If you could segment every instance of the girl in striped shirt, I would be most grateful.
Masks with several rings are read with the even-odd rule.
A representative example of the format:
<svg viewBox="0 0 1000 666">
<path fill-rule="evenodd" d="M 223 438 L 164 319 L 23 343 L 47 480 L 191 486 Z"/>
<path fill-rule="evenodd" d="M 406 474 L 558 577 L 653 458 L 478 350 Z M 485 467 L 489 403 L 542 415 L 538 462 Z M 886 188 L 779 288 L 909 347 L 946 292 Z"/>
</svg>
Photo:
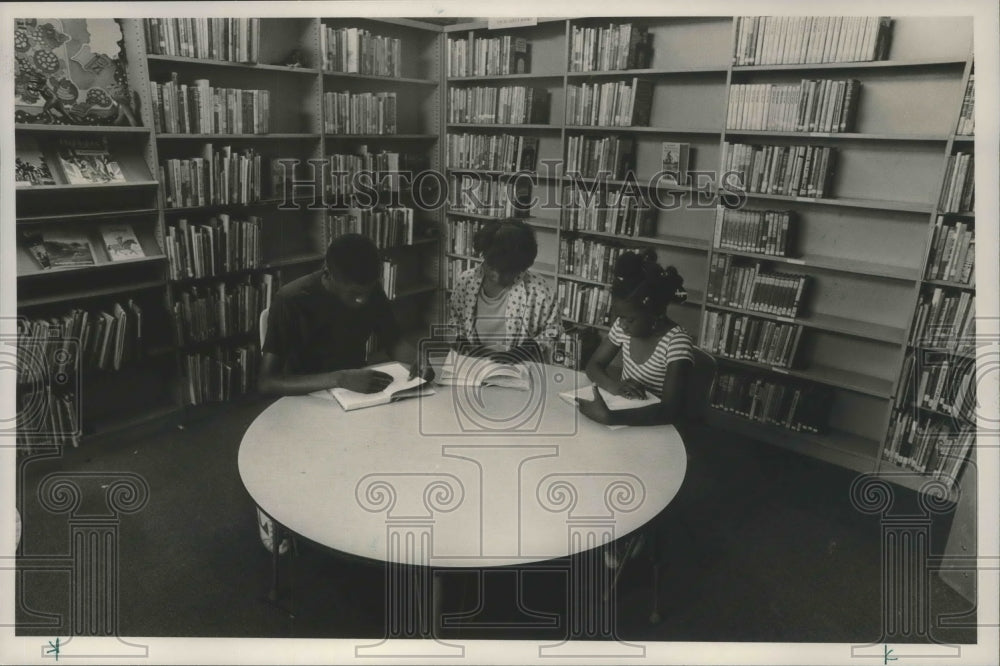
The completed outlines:
<svg viewBox="0 0 1000 666">
<path fill-rule="evenodd" d="M 610 411 L 596 390 L 594 401 L 579 400 L 580 411 L 594 421 L 611 425 L 655 425 L 671 423 L 676 419 L 686 376 L 694 362 L 692 339 L 686 331 L 667 316 L 667 305 L 687 300 L 682 279 L 673 266 L 663 268 L 657 263 L 655 252 L 648 249 L 641 254 L 630 252 L 623 254 L 616 263 L 614 281 L 612 285 L 612 310 L 617 316 L 610 331 L 586 365 L 586 374 L 598 386 L 611 393 L 631 398 L 642 398 L 647 392 L 661 399 L 659 403 L 634 409 Z M 620 352 L 622 356 L 622 369 L 620 379 L 610 375 L 607 368 Z"/>
</svg>

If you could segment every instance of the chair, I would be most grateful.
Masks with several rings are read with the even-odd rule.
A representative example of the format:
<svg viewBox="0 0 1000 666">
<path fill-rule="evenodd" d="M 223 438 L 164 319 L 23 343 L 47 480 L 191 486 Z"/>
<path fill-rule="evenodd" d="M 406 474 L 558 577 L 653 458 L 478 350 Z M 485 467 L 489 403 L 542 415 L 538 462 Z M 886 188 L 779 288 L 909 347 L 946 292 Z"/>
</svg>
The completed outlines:
<svg viewBox="0 0 1000 666">
<path fill-rule="evenodd" d="M 716 371 L 716 361 L 711 355 L 698 348 L 693 348 L 694 362 L 686 382 L 688 389 L 685 393 L 682 408 L 682 418 L 676 425 L 683 438 L 689 426 L 703 422 L 707 413 Z M 626 542 L 623 554 L 616 564 L 610 588 L 615 588 L 627 562 L 635 557 L 644 542 L 650 543 L 647 548 L 652 566 L 652 608 L 649 620 L 651 624 L 656 624 L 662 619 L 659 612 L 659 590 L 660 566 L 656 533 L 651 522 L 633 534 Z M 688 453 L 689 461 L 692 454 Z"/>
<path fill-rule="evenodd" d="M 262 543 L 268 550 L 273 552 L 273 536 L 275 531 L 275 527 L 272 519 L 257 506 L 257 518 L 259 533 Z M 261 311 L 259 318 L 259 338 L 261 351 L 262 355 L 265 342 L 269 309 L 266 308 Z M 290 543 L 288 539 L 284 538 L 279 546 L 279 554 L 285 554 L 289 549 L 289 547 L 296 548 L 294 540 Z"/>
<path fill-rule="evenodd" d="M 267 307 L 261 311 L 259 318 L 259 333 L 260 347 L 263 354 L 263 348 L 265 343 L 265 339 L 267 327 L 269 309 Z"/>
</svg>

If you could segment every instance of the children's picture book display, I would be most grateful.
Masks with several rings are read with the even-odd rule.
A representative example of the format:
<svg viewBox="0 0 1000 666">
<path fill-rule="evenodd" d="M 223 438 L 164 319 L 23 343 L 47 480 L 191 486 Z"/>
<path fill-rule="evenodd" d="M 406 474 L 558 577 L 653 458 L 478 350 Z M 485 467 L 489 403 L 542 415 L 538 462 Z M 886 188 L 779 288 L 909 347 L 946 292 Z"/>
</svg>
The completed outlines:
<svg viewBox="0 0 1000 666">
<path fill-rule="evenodd" d="M 24 187 L 56 184 L 47 160 L 35 138 L 30 136 L 18 136 L 16 140 L 15 171 L 15 186 Z"/>
<path fill-rule="evenodd" d="M 95 261 L 92 247 L 86 235 L 78 232 L 62 230 L 45 230 L 42 235 L 45 248 L 52 266 L 58 268 L 94 265 Z"/>
</svg>

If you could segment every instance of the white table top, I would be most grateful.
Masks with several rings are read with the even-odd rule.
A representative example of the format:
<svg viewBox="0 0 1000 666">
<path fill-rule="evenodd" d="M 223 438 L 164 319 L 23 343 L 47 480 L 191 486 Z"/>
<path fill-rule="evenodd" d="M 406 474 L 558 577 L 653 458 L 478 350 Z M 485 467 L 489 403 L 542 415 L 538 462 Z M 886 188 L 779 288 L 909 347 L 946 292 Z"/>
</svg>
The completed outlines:
<svg viewBox="0 0 1000 666">
<path fill-rule="evenodd" d="M 239 471 L 250 496 L 266 512 L 295 533 L 336 550 L 372 559 L 448 567 L 491 567 L 548 560 L 580 552 L 640 528 L 668 505 L 679 489 L 687 467 L 683 442 L 673 426 L 634 427 L 613 430 L 590 421 L 557 395 L 588 383 L 584 375 L 551 366 L 532 366 L 533 391 L 494 388 L 435 387 L 436 395 L 346 413 L 334 402 L 309 396 L 283 397 L 263 411 L 245 433 L 239 453 Z M 399 534 L 418 534 L 415 546 L 396 540 Z"/>
</svg>

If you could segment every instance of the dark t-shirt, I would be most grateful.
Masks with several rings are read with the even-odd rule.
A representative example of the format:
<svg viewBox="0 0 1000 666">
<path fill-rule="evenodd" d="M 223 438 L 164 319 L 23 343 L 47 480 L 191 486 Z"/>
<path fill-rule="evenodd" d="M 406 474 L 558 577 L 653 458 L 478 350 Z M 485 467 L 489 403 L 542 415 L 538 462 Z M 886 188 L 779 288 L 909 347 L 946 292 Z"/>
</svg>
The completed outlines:
<svg viewBox="0 0 1000 666">
<path fill-rule="evenodd" d="M 263 351 L 280 356 L 285 362 L 285 371 L 296 374 L 307 374 L 357 368 L 365 365 L 365 345 L 371 333 L 377 334 L 381 348 L 390 348 L 399 338 L 399 329 L 389 301 L 381 287 L 377 287 L 365 305 L 358 308 L 349 308 L 339 298 L 325 289 L 322 283 L 322 272 L 316 272 L 293 281 L 280 289 L 275 295 L 268 313 L 267 331 Z"/>
</svg>

